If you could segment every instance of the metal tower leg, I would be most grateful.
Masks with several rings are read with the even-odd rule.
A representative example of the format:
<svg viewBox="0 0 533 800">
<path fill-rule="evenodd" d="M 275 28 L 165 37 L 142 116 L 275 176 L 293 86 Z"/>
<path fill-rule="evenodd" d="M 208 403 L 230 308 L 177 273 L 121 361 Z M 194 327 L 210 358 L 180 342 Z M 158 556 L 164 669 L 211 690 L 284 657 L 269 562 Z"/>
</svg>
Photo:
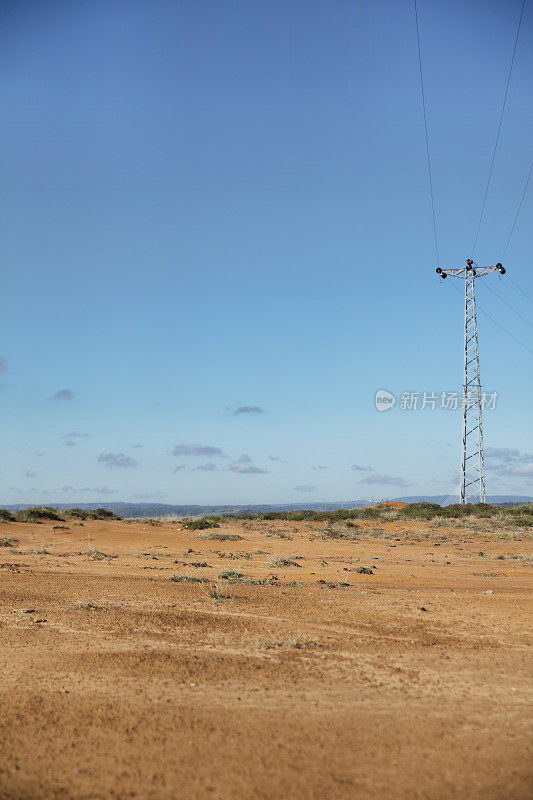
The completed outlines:
<svg viewBox="0 0 533 800">
<path fill-rule="evenodd" d="M 463 417 L 462 424 L 461 496 L 461 503 L 474 501 L 485 502 L 485 487 L 482 418 L 482 397 L 480 376 L 478 338 L 475 293 L 475 284 L 476 274 L 474 268 L 466 271 L 465 292 L 464 372 L 462 404 Z"/>
</svg>

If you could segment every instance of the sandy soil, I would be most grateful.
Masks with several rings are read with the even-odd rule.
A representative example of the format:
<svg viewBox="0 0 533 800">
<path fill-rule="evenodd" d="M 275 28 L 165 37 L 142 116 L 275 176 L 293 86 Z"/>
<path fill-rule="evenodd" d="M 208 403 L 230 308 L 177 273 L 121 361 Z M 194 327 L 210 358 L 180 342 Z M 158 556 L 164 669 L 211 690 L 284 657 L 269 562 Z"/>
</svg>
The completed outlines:
<svg viewBox="0 0 533 800">
<path fill-rule="evenodd" d="M 0 797 L 4 800 L 128 798 L 153 799 L 274 800 L 503 799 L 532 797 L 528 600 L 531 570 L 526 532 L 436 528 L 430 523 L 361 523 L 362 531 L 335 525 L 337 530 L 359 536 L 353 540 L 324 538 L 325 524 L 275 522 L 228 524 L 207 532 L 184 531 L 177 523 L 88 522 L 84 523 L 0 524 L 0 535 L 19 540 L 0 548 L 0 611 L 1 713 Z M 201 538 L 206 533 L 238 535 L 243 539 L 223 541 Z M 235 582 L 216 576 L 227 569 L 245 575 Z"/>
</svg>

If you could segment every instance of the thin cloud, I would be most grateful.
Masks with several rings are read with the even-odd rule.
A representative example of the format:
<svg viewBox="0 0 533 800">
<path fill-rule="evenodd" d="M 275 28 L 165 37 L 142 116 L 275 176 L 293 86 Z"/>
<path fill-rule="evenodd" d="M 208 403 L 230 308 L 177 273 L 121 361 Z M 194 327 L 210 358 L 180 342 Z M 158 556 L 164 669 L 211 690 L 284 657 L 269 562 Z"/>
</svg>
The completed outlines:
<svg viewBox="0 0 533 800">
<path fill-rule="evenodd" d="M 142 448 L 143 446 L 142 444 L 136 443 L 138 444 L 133 444 L 132 447 L 135 448 Z"/>
<path fill-rule="evenodd" d="M 250 414 L 261 414 L 265 413 L 264 408 L 257 406 L 241 406 L 233 412 L 233 415 Z"/>
<path fill-rule="evenodd" d="M 105 495 L 112 494 L 116 494 L 118 490 L 113 490 L 105 486 L 99 486 L 97 487 L 85 487 L 80 490 L 81 492 L 95 494 Z"/>
<path fill-rule="evenodd" d="M 29 470 L 26 473 L 26 477 L 31 478 L 37 477 L 35 476 L 37 475 L 33 472 Z"/>
<path fill-rule="evenodd" d="M 242 454 L 239 459 L 230 464 L 229 469 L 233 472 L 240 474 L 264 474 L 268 473 L 268 470 L 260 468 L 254 465 L 250 456 L 246 454 Z"/>
<path fill-rule="evenodd" d="M 72 440 L 68 440 L 65 442 L 65 446 L 70 447 L 72 447 L 76 446 L 76 442 L 75 442 Z"/>
<path fill-rule="evenodd" d="M 310 485 L 304 484 L 302 485 L 298 485 L 294 487 L 296 491 L 306 493 L 311 493 L 315 491 L 316 491 L 317 487 L 313 485 Z"/>
<path fill-rule="evenodd" d="M 182 471 L 186 469 L 185 465 L 178 465 L 173 469 L 173 473 L 176 473 Z"/>
<path fill-rule="evenodd" d="M 514 463 L 526 461 L 533 459 L 533 455 L 523 453 L 517 449 L 509 448 L 493 448 L 489 447 L 484 450 L 485 459 L 500 461 L 506 463 Z"/>
<path fill-rule="evenodd" d="M 72 400 L 75 396 L 74 392 L 69 389 L 62 389 L 55 393 L 52 398 L 54 400 L 63 401 Z"/>
<path fill-rule="evenodd" d="M 386 475 L 375 474 L 363 479 L 358 483 L 386 485 L 406 487 L 412 485 L 401 477 L 397 477 Z"/>
<path fill-rule="evenodd" d="M 518 450 L 514 448 L 485 448 L 485 455 L 487 470 L 493 471 L 495 475 L 500 477 L 505 476 L 530 479 L 533 475 L 533 455 Z"/>
<path fill-rule="evenodd" d="M 121 453 L 101 453 L 98 457 L 97 461 L 110 469 L 114 469 L 131 468 L 137 466 L 137 461 L 131 457 Z"/>
<path fill-rule="evenodd" d="M 329 469 L 327 466 L 323 465 L 315 465 L 317 466 L 312 466 L 312 470 L 315 471 L 325 470 Z"/>
<path fill-rule="evenodd" d="M 82 433 L 75 431 L 69 433 L 64 435 L 63 438 L 67 439 L 80 438 L 85 438 L 89 436 L 89 434 L 87 433 Z"/>
<path fill-rule="evenodd" d="M 356 464 L 352 464 L 351 469 L 352 471 L 371 472 L 372 468 L 368 466 L 364 466 Z"/>
<path fill-rule="evenodd" d="M 212 446 L 205 446 L 198 444 L 179 444 L 174 447 L 172 454 L 174 456 L 222 456 L 223 454 L 220 448 Z"/>
<path fill-rule="evenodd" d="M 206 463 L 195 468 L 196 470 L 205 471 L 216 471 L 218 468 L 216 464 L 212 463 Z"/>
<path fill-rule="evenodd" d="M 533 477 L 533 461 L 523 464 L 501 471 L 499 474 L 511 476 L 524 477 Z"/>
<path fill-rule="evenodd" d="M 5 358 L 2 356 L 0 356 L 0 373 L 6 372 L 7 370 L 7 366 Z"/>
</svg>

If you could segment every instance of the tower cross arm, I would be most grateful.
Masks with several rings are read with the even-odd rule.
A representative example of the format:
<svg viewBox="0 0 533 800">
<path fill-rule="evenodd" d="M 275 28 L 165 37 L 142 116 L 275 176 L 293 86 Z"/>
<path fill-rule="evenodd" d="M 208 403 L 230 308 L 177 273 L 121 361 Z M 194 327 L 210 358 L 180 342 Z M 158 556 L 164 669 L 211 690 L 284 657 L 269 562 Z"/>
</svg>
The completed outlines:
<svg viewBox="0 0 533 800">
<path fill-rule="evenodd" d="M 465 279 L 470 275 L 477 277 L 481 277 L 496 271 L 502 275 L 506 274 L 506 270 L 500 262 L 493 266 L 480 266 L 471 259 L 467 259 L 465 267 L 451 268 L 446 268 L 436 267 L 436 273 L 443 279 L 450 277 Z"/>
</svg>

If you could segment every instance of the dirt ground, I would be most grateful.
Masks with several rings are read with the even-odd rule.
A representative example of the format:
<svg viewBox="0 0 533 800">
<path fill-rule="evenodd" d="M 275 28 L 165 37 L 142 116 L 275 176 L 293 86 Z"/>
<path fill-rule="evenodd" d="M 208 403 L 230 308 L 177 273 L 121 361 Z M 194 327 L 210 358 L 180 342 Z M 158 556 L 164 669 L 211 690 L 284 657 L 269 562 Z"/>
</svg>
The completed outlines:
<svg viewBox="0 0 533 800">
<path fill-rule="evenodd" d="M 11 537 L 0 549 L 0 748 L 0 799 L 7 800 L 134 798 L 141 800 L 352 800 L 459 800 L 530 799 L 533 795 L 531 740 L 528 599 L 531 587 L 531 552 L 526 531 L 492 530 L 487 526 L 439 527 L 429 522 L 360 522 L 360 529 L 322 523 L 259 522 L 229 523 L 207 531 L 184 531 L 178 522 L 52 522 L 0 524 L 0 537 Z M 204 538 L 214 534 L 241 539 Z"/>
</svg>

